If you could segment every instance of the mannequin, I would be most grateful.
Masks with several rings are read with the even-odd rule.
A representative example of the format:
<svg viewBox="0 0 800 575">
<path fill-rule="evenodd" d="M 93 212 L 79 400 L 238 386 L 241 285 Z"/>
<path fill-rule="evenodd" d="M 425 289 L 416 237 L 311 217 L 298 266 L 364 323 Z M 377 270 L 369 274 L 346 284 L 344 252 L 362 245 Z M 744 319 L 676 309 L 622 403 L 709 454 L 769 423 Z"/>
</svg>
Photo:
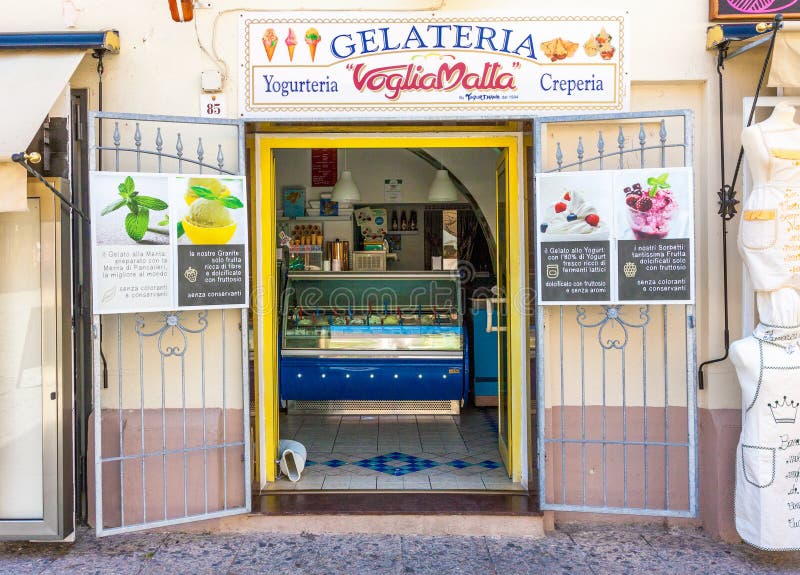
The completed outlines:
<svg viewBox="0 0 800 575">
<path fill-rule="evenodd" d="M 748 167 L 753 179 L 753 188 L 745 203 L 739 233 L 739 247 L 755 291 L 774 292 L 782 288 L 800 289 L 800 125 L 794 122 L 795 109 L 790 105 L 782 103 L 777 105 L 773 113 L 767 120 L 745 129 L 742 135 L 742 142 Z"/>
<path fill-rule="evenodd" d="M 742 390 L 742 431 L 737 449 L 735 510 L 737 531 L 746 542 L 763 549 L 774 550 L 800 549 L 800 352 L 800 126 L 794 122 L 795 108 L 780 103 L 768 120 L 744 129 L 742 140 L 754 186 L 745 204 L 739 231 L 739 248 L 756 293 L 760 322 L 750 337 L 734 342 L 729 353 Z"/>
<path fill-rule="evenodd" d="M 794 123 L 795 107 L 780 101 L 775 107 L 771 116 L 762 122 L 750 126 L 744 129 L 741 138 L 749 171 L 752 178 L 754 189 L 768 182 L 769 151 L 764 144 L 763 132 L 777 132 L 785 130 L 800 129 L 800 125 Z"/>
</svg>

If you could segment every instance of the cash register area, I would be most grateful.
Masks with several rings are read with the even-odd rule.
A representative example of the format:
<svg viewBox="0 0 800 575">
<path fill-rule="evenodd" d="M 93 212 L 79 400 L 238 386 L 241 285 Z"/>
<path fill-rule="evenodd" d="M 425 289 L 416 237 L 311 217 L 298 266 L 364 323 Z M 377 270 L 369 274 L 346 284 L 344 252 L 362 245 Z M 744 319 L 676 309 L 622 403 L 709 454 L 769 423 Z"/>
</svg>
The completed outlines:
<svg viewBox="0 0 800 575">
<path fill-rule="evenodd" d="M 431 201 L 427 189 L 431 176 L 407 150 L 349 150 L 349 162 L 360 191 L 358 197 L 342 203 L 335 192 L 315 189 L 309 180 L 298 185 L 298 174 L 310 173 L 311 150 L 279 150 L 276 155 L 278 185 L 283 201 L 277 213 L 280 277 L 280 351 L 279 355 L 280 439 L 298 441 L 307 449 L 306 465 L 298 482 L 281 475 L 269 490 L 442 490 L 503 491 L 523 489 L 509 479 L 498 448 L 497 369 L 497 337 L 486 327 L 486 302 L 496 281 L 485 227 L 478 225 L 482 214 L 460 194 L 448 202 Z M 495 152 L 486 150 L 487 188 L 494 176 Z M 494 203 L 494 187 L 485 199 Z"/>
</svg>

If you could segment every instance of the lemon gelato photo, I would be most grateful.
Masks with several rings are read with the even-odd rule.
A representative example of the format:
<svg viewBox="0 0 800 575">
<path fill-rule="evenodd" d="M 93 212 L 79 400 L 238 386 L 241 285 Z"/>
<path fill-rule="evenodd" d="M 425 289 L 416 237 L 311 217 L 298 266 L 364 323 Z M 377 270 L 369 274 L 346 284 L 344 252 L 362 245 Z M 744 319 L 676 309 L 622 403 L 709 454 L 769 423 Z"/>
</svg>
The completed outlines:
<svg viewBox="0 0 800 575">
<path fill-rule="evenodd" d="M 196 245 L 215 245 L 226 244 L 232 240 L 237 228 L 237 211 L 244 207 L 242 201 L 226 186 L 225 182 L 217 178 L 198 178 L 189 178 L 187 188 L 184 197 L 188 210 L 178 224 L 178 237 L 186 236 L 190 242 Z"/>
</svg>

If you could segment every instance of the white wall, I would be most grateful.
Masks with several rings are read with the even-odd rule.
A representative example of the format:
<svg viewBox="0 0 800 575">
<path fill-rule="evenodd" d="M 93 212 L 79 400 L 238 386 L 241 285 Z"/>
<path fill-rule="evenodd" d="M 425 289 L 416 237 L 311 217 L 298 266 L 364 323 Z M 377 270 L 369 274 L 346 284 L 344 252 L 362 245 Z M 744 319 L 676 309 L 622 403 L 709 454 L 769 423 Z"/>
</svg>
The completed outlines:
<svg viewBox="0 0 800 575">
<path fill-rule="evenodd" d="M 492 14 L 598 14 L 628 11 L 624 60 L 632 83 L 631 110 L 689 107 L 695 112 L 695 161 L 697 177 L 698 360 L 722 354 L 722 295 L 719 221 L 716 215 L 716 193 L 720 186 L 717 164 L 719 151 L 715 55 L 705 50 L 705 29 L 708 24 L 708 3 L 689 0 L 657 3 L 614 0 L 601 5 L 590 0 L 565 0 L 554 6 L 533 6 L 525 0 L 509 0 L 492 9 Z M 165 0 L 139 0 L 132 2 L 93 0 L 73 0 L 82 10 L 77 21 L 77 30 L 116 28 L 121 32 L 122 52 L 105 58 L 104 110 L 185 115 L 198 114 L 201 71 L 217 66 L 198 46 L 198 40 L 210 50 L 213 41 L 230 74 L 224 89 L 230 115 L 234 115 L 238 94 L 236 79 L 239 65 L 237 33 L 239 14 L 235 9 L 263 9 L 271 7 L 261 0 L 215 0 L 213 10 L 198 11 L 195 24 L 172 23 Z M 739 146 L 737 134 L 741 123 L 741 97 L 752 92 L 765 49 L 758 48 L 726 65 L 725 119 L 729 129 L 725 149 L 729 175 Z M 467 0 L 451 3 L 422 0 L 342 1 L 332 4 L 325 0 L 288 0 L 280 5 L 280 10 L 428 10 L 486 12 L 485 1 Z M 27 2 L 5 2 L 0 31 L 44 31 L 65 29 L 60 0 L 31 0 Z M 700 394 L 701 406 L 736 408 L 739 403 L 739 390 L 727 361 L 709 369 L 708 391 Z M 453 170 L 477 194 L 490 224 L 495 223 L 490 201 L 485 201 L 494 190 L 487 179 L 491 162 L 489 155 L 479 161 L 465 163 L 470 173 Z M 740 263 L 733 247 L 737 225 L 734 221 L 730 232 L 732 333 L 738 333 Z M 71 81 L 75 87 L 88 88 L 93 108 L 97 107 L 96 60 L 86 57 Z M 369 185 L 357 174 L 362 189 L 367 193 Z M 422 177 L 424 165 L 417 170 L 421 186 Z M 352 158 L 354 171 L 359 160 Z"/>
</svg>

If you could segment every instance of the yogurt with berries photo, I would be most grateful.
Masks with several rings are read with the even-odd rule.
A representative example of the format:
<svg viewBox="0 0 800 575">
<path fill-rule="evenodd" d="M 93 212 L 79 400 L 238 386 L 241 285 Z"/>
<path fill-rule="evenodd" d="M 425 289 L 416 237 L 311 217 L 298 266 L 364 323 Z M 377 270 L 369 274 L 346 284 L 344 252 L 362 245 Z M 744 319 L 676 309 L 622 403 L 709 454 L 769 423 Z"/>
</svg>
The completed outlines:
<svg viewBox="0 0 800 575">
<path fill-rule="evenodd" d="M 596 207 L 586 200 L 582 193 L 574 190 L 566 190 L 561 197 L 547 207 L 538 231 L 546 236 L 559 235 L 583 235 L 607 233 L 607 224 L 600 216 Z"/>
<path fill-rule="evenodd" d="M 679 207 L 668 180 L 669 174 L 664 173 L 660 175 L 647 178 L 645 185 L 637 183 L 623 189 L 629 218 L 629 224 L 635 239 L 663 239 L 669 234 L 673 216 Z"/>
</svg>

